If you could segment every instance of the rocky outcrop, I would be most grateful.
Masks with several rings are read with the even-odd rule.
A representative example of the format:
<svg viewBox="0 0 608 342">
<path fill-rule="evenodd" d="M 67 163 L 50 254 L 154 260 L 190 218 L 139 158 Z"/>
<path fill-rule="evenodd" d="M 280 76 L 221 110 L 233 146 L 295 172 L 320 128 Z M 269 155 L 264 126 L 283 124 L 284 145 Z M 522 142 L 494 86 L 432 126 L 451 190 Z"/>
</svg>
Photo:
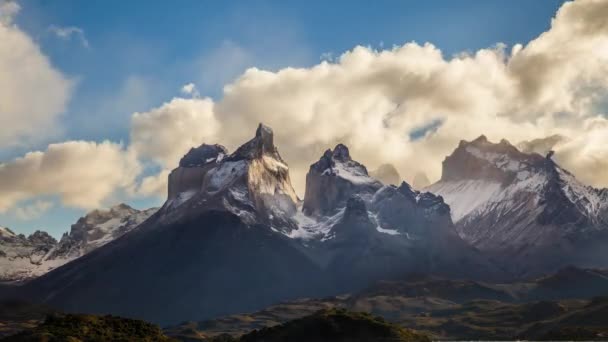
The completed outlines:
<svg viewBox="0 0 608 342">
<path fill-rule="evenodd" d="M 168 183 L 168 199 L 175 199 L 179 196 L 189 192 L 197 192 L 201 190 L 203 185 L 203 180 L 206 172 L 212 168 L 224 158 L 228 153 L 227 149 L 220 145 L 211 145 L 203 144 L 197 148 L 193 148 L 180 160 L 179 167 L 175 169 L 170 173 Z"/>
<path fill-rule="evenodd" d="M 16 234 L 8 228 L 0 227 L 0 282 L 15 282 L 30 278 L 32 271 L 40 268 L 46 254 L 56 246 L 57 241 L 45 232 L 37 231 L 27 237 L 22 234 Z"/>
<path fill-rule="evenodd" d="M 307 215 L 328 215 L 345 206 L 347 201 L 352 195 L 356 194 L 363 197 L 369 197 L 382 187 L 382 184 L 374 178 L 370 177 L 365 166 L 351 159 L 348 148 L 345 145 L 339 144 L 332 150 L 327 150 L 321 158 L 315 163 L 311 165 L 306 177 L 306 183 L 305 196 L 303 206 L 303 212 Z"/>
</svg>

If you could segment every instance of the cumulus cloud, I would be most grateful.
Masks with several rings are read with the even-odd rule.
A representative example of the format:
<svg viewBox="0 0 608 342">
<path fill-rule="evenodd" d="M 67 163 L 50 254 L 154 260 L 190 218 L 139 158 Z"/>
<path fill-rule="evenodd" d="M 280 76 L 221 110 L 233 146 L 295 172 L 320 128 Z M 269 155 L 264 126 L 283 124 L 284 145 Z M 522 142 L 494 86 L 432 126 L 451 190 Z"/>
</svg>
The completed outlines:
<svg viewBox="0 0 608 342">
<path fill-rule="evenodd" d="M 482 134 L 495 141 L 505 138 L 514 143 L 555 135 L 569 137 L 554 146 L 556 160 L 585 182 L 597 186 L 608 186 L 608 145 L 604 143 L 608 134 L 607 114 L 608 84 L 608 2 L 601 0 L 581 0 L 564 4 L 551 22 L 551 28 L 528 43 L 509 48 L 503 44 L 469 53 L 446 57 L 439 48 L 431 44 L 409 43 L 384 50 L 358 46 L 331 61 L 323 61 L 309 68 L 285 68 L 274 72 L 251 68 L 224 88 L 223 95 L 215 102 L 209 98 L 175 98 L 156 108 L 133 114 L 129 148 L 109 143 L 100 144 L 75 142 L 51 146 L 46 152 L 36 152 L 0 166 L 0 209 L 37 194 L 60 193 L 65 204 L 80 206 L 96 206 L 118 189 L 126 189 L 140 195 L 165 194 L 167 174 L 190 148 L 205 143 L 220 143 L 233 150 L 251 137 L 258 123 L 263 122 L 274 128 L 275 140 L 284 158 L 290 165 L 295 187 L 302 195 L 307 168 L 326 150 L 340 141 L 348 145 L 354 158 L 374 169 L 384 163 L 394 164 L 405 180 L 411 181 L 417 173 L 424 172 L 432 182 L 440 177 L 441 162 L 457 145 L 461 139 L 471 140 Z M 76 163 L 77 158 L 56 155 L 55 149 L 76 150 L 72 144 L 88 146 L 85 162 Z M 139 163 L 154 165 L 161 172 L 141 178 Z M 196 87 L 188 85 L 183 90 L 191 94 Z M 44 159 L 50 166 L 40 166 Z"/>
<path fill-rule="evenodd" d="M 204 141 L 215 139 L 215 135 L 219 128 L 218 123 L 214 115 L 214 105 L 212 100 L 207 98 L 201 99 L 189 99 L 175 98 L 161 106 L 146 112 L 134 113 L 131 122 L 131 148 L 140 158 L 153 160 L 163 167 L 172 168 L 176 166 L 180 158 L 193 146 L 198 146 Z"/>
<path fill-rule="evenodd" d="M 206 131 L 195 129 L 192 134 L 173 126 L 159 141 L 175 141 L 168 152 L 165 143 L 146 145 L 148 155 L 160 154 L 172 157 L 162 160 L 164 167 L 171 167 L 188 148 L 204 142 L 218 142 L 233 148 L 250 137 L 258 122 L 263 122 L 275 128 L 275 139 L 284 157 L 291 165 L 296 188 L 302 192 L 304 177 L 309 165 L 327 148 L 338 142 L 344 142 L 350 146 L 353 156 L 373 168 L 390 161 L 408 181 L 419 172 L 425 172 L 432 179 L 439 179 L 441 161 L 463 139 L 471 140 L 483 133 L 495 141 L 505 138 L 515 142 L 557 134 L 579 137 L 557 150 L 556 157 L 584 180 L 596 186 L 608 186 L 608 175 L 598 171 L 608 146 L 597 142 L 600 136 L 608 136 L 601 123 L 606 110 L 599 105 L 605 100 L 608 88 L 608 2 L 600 0 L 581 0 L 564 4 L 553 19 L 549 30 L 525 45 L 516 45 L 508 51 L 504 44 L 446 58 L 439 48 L 429 43 L 421 45 L 413 42 L 381 51 L 359 46 L 345 53 L 333 62 L 324 61 L 310 68 L 287 68 L 274 72 L 251 68 L 224 89 L 223 97 L 214 105 L 209 99 L 203 115 Z M 164 115 L 146 117 L 160 124 L 146 123 L 152 127 L 165 127 L 173 109 L 165 105 L 159 109 Z"/>
<path fill-rule="evenodd" d="M 88 48 L 90 47 L 89 42 L 86 37 L 84 30 L 78 27 L 72 26 L 63 27 L 54 25 L 51 25 L 47 30 L 57 37 L 63 40 L 67 40 L 76 39 L 83 47 Z"/>
<path fill-rule="evenodd" d="M 185 95 L 188 95 L 195 98 L 198 98 L 200 95 L 196 86 L 194 83 L 187 83 L 189 84 L 185 84 L 181 89 L 181 93 Z"/>
<path fill-rule="evenodd" d="M 19 12 L 20 8 L 20 6 L 14 1 L 0 1 L 0 24 L 6 25 L 10 25 L 12 22 L 15 15 Z"/>
<path fill-rule="evenodd" d="M 29 36 L 13 23 L 13 19 L 19 10 L 19 6 L 13 1 L 0 1 L 0 128 L 0 142 L 3 146 L 22 145 L 26 142 L 32 143 L 57 133 L 56 119 L 65 109 L 70 96 L 71 82 L 51 65 L 47 57 L 41 52 L 39 47 Z"/>
<path fill-rule="evenodd" d="M 54 194 L 59 196 L 63 204 L 73 207 L 89 209 L 99 207 L 114 194 L 121 189 L 127 190 L 134 184 L 136 176 L 140 173 L 140 166 L 133 153 L 127 151 L 119 144 L 108 142 L 99 143 L 80 141 L 71 141 L 62 143 L 49 145 L 46 151 L 29 152 L 24 156 L 0 165 L 0 212 L 5 212 L 21 202 L 41 196 Z"/>
<path fill-rule="evenodd" d="M 207 98 L 193 98 L 189 99 L 175 98 L 161 106 L 146 112 L 134 113 L 131 122 L 131 141 L 130 150 L 141 159 L 151 161 L 162 168 L 159 174 L 145 177 L 139 186 L 137 192 L 141 195 L 157 194 L 162 195 L 166 194 L 168 171 L 177 166 L 180 158 L 192 147 L 201 145 L 204 141 L 212 141 L 218 138 L 214 135 L 218 132 L 219 124 L 214 115 L 214 104 L 212 100 Z"/>
</svg>

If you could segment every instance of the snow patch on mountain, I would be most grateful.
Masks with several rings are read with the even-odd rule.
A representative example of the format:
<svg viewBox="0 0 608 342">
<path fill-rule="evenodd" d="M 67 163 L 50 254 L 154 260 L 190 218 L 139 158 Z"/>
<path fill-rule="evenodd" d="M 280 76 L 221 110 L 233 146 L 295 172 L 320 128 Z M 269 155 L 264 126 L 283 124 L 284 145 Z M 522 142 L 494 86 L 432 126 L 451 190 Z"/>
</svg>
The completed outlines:
<svg viewBox="0 0 608 342">
<path fill-rule="evenodd" d="M 600 191 L 592 187 L 585 185 L 580 182 L 570 173 L 558 167 L 556 168 L 563 185 L 562 189 L 569 200 L 577 206 L 582 208 L 591 215 L 594 216 L 598 215 L 602 209 L 606 208 L 608 205 L 605 198 L 602 198 Z"/>
<path fill-rule="evenodd" d="M 437 183 L 426 188 L 428 191 L 442 196 L 444 200 L 450 207 L 452 220 L 456 223 L 472 212 L 478 210 L 479 207 L 490 201 L 500 193 L 502 189 L 500 183 L 482 180 L 464 180 L 460 181 L 453 181 Z"/>
<path fill-rule="evenodd" d="M 59 242 L 55 240 L 46 233 L 38 231 L 28 237 L 17 235 L 8 229 L 0 229 L 0 281 L 11 282 L 28 280 L 39 276 L 80 257 L 92 251 L 105 245 L 135 228 L 153 214 L 157 208 L 139 211 L 121 203 L 107 210 L 94 210 L 78 220 L 71 228 L 70 232 L 64 234 Z"/>
<path fill-rule="evenodd" d="M 354 184 L 360 185 L 365 184 L 377 184 L 378 181 L 370 177 L 364 169 L 355 164 L 350 163 L 346 162 L 336 161 L 336 163 L 328 168 L 321 173 L 325 176 L 330 175 L 334 175 L 341 178 L 346 180 Z"/>
<path fill-rule="evenodd" d="M 291 238 L 305 240 L 319 239 L 322 241 L 326 241 L 329 237 L 332 227 L 338 223 L 342 218 L 344 216 L 345 208 L 342 208 L 333 215 L 329 216 L 311 217 L 304 214 L 300 208 L 292 218 L 296 221 L 298 228 L 299 229 L 293 230 L 286 235 Z"/>
</svg>

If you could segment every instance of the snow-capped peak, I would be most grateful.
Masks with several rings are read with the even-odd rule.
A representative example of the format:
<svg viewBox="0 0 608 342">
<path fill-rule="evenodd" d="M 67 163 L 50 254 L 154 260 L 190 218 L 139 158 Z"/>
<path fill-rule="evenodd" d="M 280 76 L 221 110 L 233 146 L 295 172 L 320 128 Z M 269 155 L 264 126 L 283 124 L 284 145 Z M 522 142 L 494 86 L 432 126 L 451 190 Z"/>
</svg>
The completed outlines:
<svg viewBox="0 0 608 342">
<path fill-rule="evenodd" d="M 106 244 L 132 230 L 154 213 L 158 208 L 153 208 L 146 210 L 137 210 L 125 204 L 119 204 L 108 209 L 94 210 L 88 213 L 71 226 L 71 230 L 65 233 L 59 242 L 47 233 L 43 231 L 37 231 L 26 237 L 22 234 L 17 235 L 8 228 L 0 227 L 0 281 L 20 281 L 30 279 L 41 275 Z"/>
<path fill-rule="evenodd" d="M 207 158 L 208 162 L 200 163 L 181 163 L 179 167 L 173 170 L 169 177 L 169 195 L 162 212 L 170 216 L 180 217 L 194 210 L 200 210 L 207 207 L 222 208 L 237 215 L 246 222 L 272 222 L 285 221 L 295 213 L 298 200 L 290 180 L 288 166 L 281 157 L 274 143 L 273 131 L 270 127 L 260 124 L 256 130 L 255 136 L 229 155 L 227 150 L 219 145 L 203 145 L 208 153 L 203 158 L 197 157 L 197 161 Z M 173 213 L 179 208 L 179 213 Z"/>
<path fill-rule="evenodd" d="M 555 163 L 550 152 L 545 156 L 535 153 L 523 153 L 505 140 L 498 143 L 491 143 L 483 136 L 471 142 L 461 142 L 454 152 L 443 161 L 443 173 L 440 181 L 426 189 L 442 196 L 451 209 L 452 220 L 456 223 L 460 236 L 479 248 L 495 251 L 522 248 L 536 244 L 549 243 L 570 234 L 585 234 L 589 231 L 608 230 L 608 199 L 605 190 L 599 190 L 581 183 L 573 175 Z"/>
<path fill-rule="evenodd" d="M 365 197 L 373 195 L 378 189 L 382 187 L 382 183 L 370 176 L 365 166 L 356 161 L 352 160 L 348 148 L 342 144 L 338 144 L 333 150 L 328 149 L 318 161 L 310 166 L 306 179 L 306 187 L 303 210 L 308 215 L 326 215 L 331 214 L 336 210 L 344 207 L 349 197 L 355 193 Z"/>
</svg>

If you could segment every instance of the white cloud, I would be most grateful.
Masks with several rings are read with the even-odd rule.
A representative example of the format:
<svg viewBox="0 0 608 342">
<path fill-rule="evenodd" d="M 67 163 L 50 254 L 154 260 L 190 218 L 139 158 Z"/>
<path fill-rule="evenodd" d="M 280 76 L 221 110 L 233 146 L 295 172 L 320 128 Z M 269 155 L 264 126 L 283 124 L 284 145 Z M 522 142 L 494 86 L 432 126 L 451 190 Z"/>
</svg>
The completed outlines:
<svg viewBox="0 0 608 342">
<path fill-rule="evenodd" d="M 145 196 L 143 197 L 154 196 L 164 198 L 167 196 L 168 190 L 168 179 L 170 170 L 165 169 L 154 175 L 148 176 L 143 178 L 136 190 L 135 194 L 139 196 Z"/>
<path fill-rule="evenodd" d="M 586 182 L 598 186 L 608 186 L 608 145 L 604 143 L 608 133 L 605 104 L 608 97 L 608 26 L 603 19 L 608 17 L 608 1 L 581 0 L 564 4 L 553 20 L 551 29 L 525 45 L 517 45 L 508 51 L 503 44 L 446 58 L 435 45 L 411 43 L 381 51 L 359 46 L 345 53 L 331 63 L 324 61 L 310 68 L 285 68 L 274 72 L 250 68 L 232 83 L 225 86 L 223 96 L 216 102 L 208 98 L 176 98 L 156 108 L 133 114 L 131 125 L 131 143 L 127 150 L 116 144 L 75 142 L 53 145 L 45 152 L 35 152 L 0 166 L 0 210 L 39 195 L 60 194 L 64 204 L 83 207 L 96 206 L 122 189 L 141 195 L 165 194 L 167 174 L 190 148 L 205 143 L 220 143 L 232 150 L 252 136 L 257 124 L 262 121 L 274 128 L 276 144 L 290 166 L 295 187 L 302 195 L 305 176 L 309 166 L 328 148 L 341 141 L 350 146 L 352 156 L 372 169 L 384 163 L 393 163 L 405 179 L 410 180 L 421 170 L 433 181 L 440 176 L 441 162 L 457 145 L 460 139 L 471 140 L 482 134 L 495 141 L 506 138 L 514 143 L 559 134 L 571 139 L 555 146 L 557 160 Z M 139 163 L 152 163 L 161 170 L 159 174 L 148 175 L 135 187 L 137 176 L 141 177 Z M 418 139 L 410 139 L 410 133 L 439 122 L 439 127 Z"/>
<path fill-rule="evenodd" d="M 180 158 L 193 146 L 198 146 L 204 142 L 216 139 L 215 134 L 218 128 L 218 124 L 213 113 L 214 103 L 209 99 L 188 99 L 174 98 L 173 100 L 149 111 L 133 114 L 131 125 L 131 148 L 140 158 L 153 160 L 163 167 L 172 168 L 176 166 Z"/>
<path fill-rule="evenodd" d="M 181 89 L 181 92 L 185 95 L 189 95 L 194 98 L 196 98 L 200 97 L 200 95 L 196 86 L 194 83 L 187 83 L 189 84 L 185 84 Z"/>
<path fill-rule="evenodd" d="M 10 25 L 12 22 L 14 17 L 20 10 L 20 6 L 14 1 L 7 0 L 9 1 L 0 1 L 0 24 L 5 25 Z"/>
<path fill-rule="evenodd" d="M 53 207 L 53 203 L 49 201 L 37 200 L 34 203 L 20 207 L 15 208 L 14 214 L 18 219 L 23 221 L 30 220 L 40 217 L 50 209 Z"/>
<path fill-rule="evenodd" d="M 57 134 L 59 129 L 56 124 L 56 120 L 60 114 L 64 112 L 70 96 L 71 82 L 51 65 L 48 59 L 33 40 L 13 23 L 12 19 L 19 9 L 17 3 L 10 2 L 0 2 L 0 125 L 0 144 L 6 146 L 31 144 Z"/>
<path fill-rule="evenodd" d="M 73 207 L 90 209 L 101 206 L 121 189 L 127 190 L 134 184 L 136 176 L 140 173 L 140 166 L 133 153 L 124 150 L 121 145 L 109 142 L 98 143 L 81 141 L 71 141 L 62 143 L 49 145 L 46 151 L 31 152 L 21 157 L 0 165 L 0 212 L 5 212 L 23 201 L 34 199 L 38 196 L 42 196 L 55 194 L 59 196 L 63 204 Z"/>
<path fill-rule="evenodd" d="M 432 180 L 439 178 L 442 159 L 452 151 L 461 139 L 470 140 L 483 133 L 496 142 L 505 137 L 514 143 L 555 134 L 580 137 L 577 144 L 564 145 L 575 151 L 594 143 L 593 151 L 581 154 L 558 150 L 556 157 L 582 178 L 596 186 L 608 185 L 607 173 L 585 171 L 599 162 L 592 155 L 603 156 L 608 146 L 597 142 L 597 137 L 606 132 L 601 128 L 595 133 L 584 134 L 591 124 L 602 120 L 600 102 L 608 92 L 608 2 L 601 0 L 582 0 L 564 4 L 554 18 L 550 29 L 526 45 L 517 45 L 507 52 L 504 44 L 470 53 L 463 53 L 446 59 L 435 45 L 411 43 L 381 51 L 359 46 L 345 53 L 332 63 L 325 61 L 310 68 L 287 68 L 274 72 L 251 68 L 224 89 L 224 96 L 214 105 L 210 103 L 204 117 L 214 128 L 207 132 L 172 129 L 171 139 L 164 138 L 159 141 L 174 141 L 169 153 L 165 144 L 149 145 L 147 155 L 153 155 L 153 150 L 173 157 L 163 160 L 165 170 L 176 165 L 176 157 L 186 152 L 189 147 L 205 142 L 218 142 L 233 148 L 250 137 L 258 122 L 263 122 L 274 128 L 276 141 L 284 157 L 291 165 L 296 188 L 302 193 L 305 174 L 310 164 L 327 148 L 338 142 L 346 142 L 351 148 L 353 156 L 373 168 L 385 162 L 393 163 L 407 180 L 420 171 L 427 173 Z M 409 133 L 435 122 L 443 123 L 436 130 L 417 140 L 410 140 Z M 161 123 L 170 116 L 171 108 L 163 107 L 164 115 L 158 118 Z M 152 127 L 162 127 L 167 125 L 149 123 Z"/>
<path fill-rule="evenodd" d="M 57 37 L 63 40 L 70 40 L 74 38 L 85 48 L 90 48 L 90 44 L 86 37 L 84 30 L 81 28 L 73 26 L 61 27 L 62 26 L 51 25 L 47 30 Z"/>
</svg>

